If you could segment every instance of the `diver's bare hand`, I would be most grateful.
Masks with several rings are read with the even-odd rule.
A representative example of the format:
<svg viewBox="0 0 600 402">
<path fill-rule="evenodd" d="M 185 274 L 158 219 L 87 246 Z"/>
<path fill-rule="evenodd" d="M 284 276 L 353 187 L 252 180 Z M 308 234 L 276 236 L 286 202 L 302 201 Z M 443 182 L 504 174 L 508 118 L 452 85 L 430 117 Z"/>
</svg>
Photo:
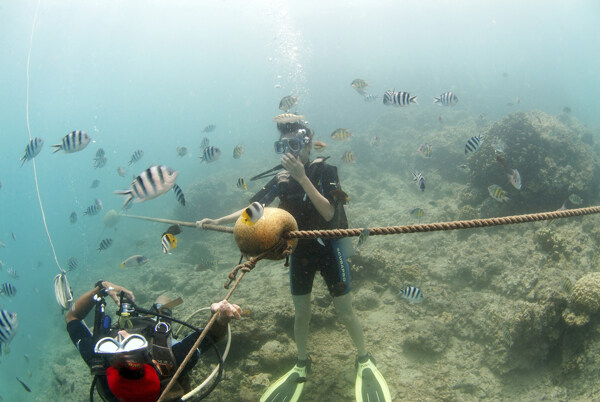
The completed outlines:
<svg viewBox="0 0 600 402">
<path fill-rule="evenodd" d="M 200 230 L 205 230 L 203 226 L 205 224 L 217 225 L 218 223 L 216 220 L 207 218 L 205 218 L 201 220 L 195 222 L 196 228 L 198 228 Z"/>
<path fill-rule="evenodd" d="M 131 301 L 135 302 L 135 297 L 133 292 L 121 286 L 112 283 L 107 281 L 103 281 L 102 285 L 106 290 L 108 294 L 119 307 L 120 303 L 120 296 L 123 292 Z"/>
<path fill-rule="evenodd" d="M 292 178 L 299 182 L 306 177 L 304 166 L 301 160 L 297 157 L 292 154 L 288 153 L 281 157 L 282 166 L 287 170 Z"/>
<path fill-rule="evenodd" d="M 211 306 L 211 311 L 217 315 L 217 321 L 222 325 L 227 325 L 231 319 L 240 319 L 242 311 L 240 307 L 237 305 L 229 303 L 226 299 L 222 301 L 217 303 L 213 303 Z"/>
</svg>

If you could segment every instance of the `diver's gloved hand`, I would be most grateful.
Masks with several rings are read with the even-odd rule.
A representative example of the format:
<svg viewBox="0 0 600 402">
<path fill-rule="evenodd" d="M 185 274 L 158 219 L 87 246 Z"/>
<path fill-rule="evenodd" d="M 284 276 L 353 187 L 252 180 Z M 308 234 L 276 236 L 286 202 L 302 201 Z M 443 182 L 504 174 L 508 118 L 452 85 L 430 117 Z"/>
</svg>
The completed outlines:
<svg viewBox="0 0 600 402">
<path fill-rule="evenodd" d="M 218 225 L 219 224 L 217 220 L 206 218 L 203 219 L 198 221 L 197 220 L 195 224 L 198 229 L 203 230 L 204 230 L 203 225 L 206 224 Z"/>
<path fill-rule="evenodd" d="M 292 178 L 299 182 L 306 177 L 306 173 L 302 162 L 299 157 L 295 156 L 290 153 L 286 153 L 281 158 L 282 166 L 287 170 Z"/>
<path fill-rule="evenodd" d="M 217 319 L 218 323 L 222 325 L 227 325 L 232 318 L 236 319 L 240 319 L 242 311 L 240 307 L 237 305 L 229 303 L 226 299 L 222 301 L 217 303 L 213 303 L 211 306 L 211 311 L 218 316 Z"/>
<path fill-rule="evenodd" d="M 135 297 L 133 292 L 121 286 L 112 283 L 107 281 L 103 281 L 102 286 L 106 289 L 107 293 L 114 301 L 117 306 L 120 306 L 120 296 L 123 292 L 131 301 L 135 302 Z"/>
</svg>

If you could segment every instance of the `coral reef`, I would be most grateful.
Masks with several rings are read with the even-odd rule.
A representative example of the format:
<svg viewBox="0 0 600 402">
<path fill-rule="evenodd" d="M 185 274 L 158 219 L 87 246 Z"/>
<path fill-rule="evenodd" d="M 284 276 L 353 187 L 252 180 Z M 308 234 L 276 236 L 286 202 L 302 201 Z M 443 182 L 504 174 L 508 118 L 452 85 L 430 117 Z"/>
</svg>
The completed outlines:
<svg viewBox="0 0 600 402">
<path fill-rule="evenodd" d="M 590 321 L 590 317 L 597 313 L 600 309 L 600 272 L 593 272 L 583 276 L 574 284 L 571 296 L 571 303 L 568 309 L 563 312 L 563 317 L 568 326 L 582 326 L 586 324 Z"/>
</svg>

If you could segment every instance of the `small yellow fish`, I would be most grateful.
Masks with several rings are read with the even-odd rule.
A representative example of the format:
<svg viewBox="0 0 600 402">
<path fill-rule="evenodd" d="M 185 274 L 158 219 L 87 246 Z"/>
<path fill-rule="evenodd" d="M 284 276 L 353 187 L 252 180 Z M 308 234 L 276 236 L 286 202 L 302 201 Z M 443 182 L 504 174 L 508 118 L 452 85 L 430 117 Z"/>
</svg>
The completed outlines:
<svg viewBox="0 0 600 402">
<path fill-rule="evenodd" d="M 254 202 L 243 211 L 241 216 L 242 220 L 246 225 L 251 226 L 257 223 L 259 219 L 263 218 L 264 213 L 264 209 L 263 205 L 258 202 Z"/>
<path fill-rule="evenodd" d="M 320 141 L 314 141 L 313 143 L 313 147 L 317 152 L 321 152 L 325 149 L 327 145 L 324 142 Z"/>
<path fill-rule="evenodd" d="M 343 153 L 342 161 L 346 163 L 355 163 L 355 157 L 352 151 L 345 151 L 344 155 Z"/>
<path fill-rule="evenodd" d="M 176 248 L 177 247 L 177 243 L 178 241 L 176 237 L 170 233 L 164 233 L 161 238 L 162 248 L 163 253 L 167 254 L 171 254 L 170 253 L 171 250 Z"/>
<path fill-rule="evenodd" d="M 352 133 L 347 129 L 343 128 L 339 128 L 335 130 L 334 130 L 332 134 L 331 133 L 331 138 L 335 140 L 346 140 L 352 136 Z"/>
</svg>

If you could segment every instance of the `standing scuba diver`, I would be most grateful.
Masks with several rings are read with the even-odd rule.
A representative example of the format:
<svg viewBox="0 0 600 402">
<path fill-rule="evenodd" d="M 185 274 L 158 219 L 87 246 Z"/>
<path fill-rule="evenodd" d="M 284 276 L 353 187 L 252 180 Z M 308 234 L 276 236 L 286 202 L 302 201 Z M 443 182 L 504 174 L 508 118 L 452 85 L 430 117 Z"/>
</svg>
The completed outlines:
<svg viewBox="0 0 600 402">
<path fill-rule="evenodd" d="M 104 401 L 134 402 L 147 402 L 156 401 L 198 338 L 201 330 L 194 328 L 195 332 L 176 343 L 171 342 L 171 320 L 192 327 L 170 316 L 169 304 L 161 295 L 150 311 L 135 306 L 135 296 L 130 290 L 106 281 L 99 280 L 93 289 L 80 296 L 66 313 L 67 332 L 95 377 L 90 392 L 90 399 L 92 401 L 95 388 Z M 182 372 L 181 379 L 166 397 L 168 401 L 178 400 L 188 391 L 189 383 L 186 374 L 197 362 L 200 354 L 206 351 L 226 334 L 229 321 L 233 318 L 240 319 L 241 308 L 224 300 L 211 305 L 211 311 L 218 317 L 199 347 Z M 111 326 L 110 317 L 104 314 L 105 296 L 110 296 L 118 306 L 119 323 L 115 326 Z M 83 320 L 95 306 L 94 333 L 88 329 Z M 150 316 L 139 316 L 140 312 Z"/>
<path fill-rule="evenodd" d="M 311 315 L 311 291 L 316 272 L 320 271 L 332 296 L 338 319 L 344 324 L 358 352 L 356 362 L 357 371 L 355 388 L 357 401 L 391 401 L 391 395 L 386 383 L 365 346 L 363 330 L 352 308 L 349 269 L 340 240 L 300 239 L 290 259 L 290 285 L 295 312 L 294 335 L 298 356 L 295 366 L 268 388 L 259 400 L 273 402 L 279 401 L 294 402 L 300 398 L 311 363 L 307 350 L 309 323 Z M 275 151 L 282 156 L 280 165 L 252 179 L 259 178 L 281 169 L 250 201 L 268 205 L 278 196 L 280 200 L 279 207 L 287 211 L 296 219 L 299 230 L 312 230 L 342 228 L 348 227 L 343 205 L 346 201 L 345 193 L 341 191 L 336 167 L 326 164 L 326 158 L 309 159 L 313 134 L 303 122 L 276 124 L 281 136 L 275 143 Z M 205 223 L 216 225 L 235 222 L 244 210 L 216 219 L 205 218 L 195 223 L 200 230 Z"/>
</svg>

